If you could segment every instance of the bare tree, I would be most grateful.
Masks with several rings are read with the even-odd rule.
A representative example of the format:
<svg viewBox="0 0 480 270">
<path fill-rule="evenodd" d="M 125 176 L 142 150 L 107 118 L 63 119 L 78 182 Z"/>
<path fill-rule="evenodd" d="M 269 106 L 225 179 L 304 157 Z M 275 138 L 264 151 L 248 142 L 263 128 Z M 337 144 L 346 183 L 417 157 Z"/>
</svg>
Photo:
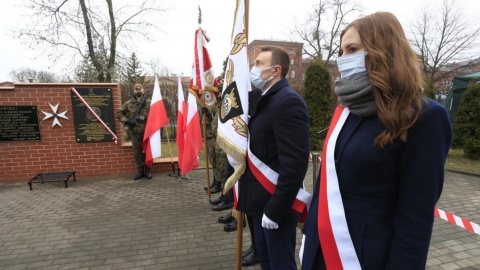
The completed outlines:
<svg viewBox="0 0 480 270">
<path fill-rule="evenodd" d="M 147 30 L 155 26 L 153 18 L 163 11 L 159 5 L 160 1 L 150 0 L 128 1 L 117 0 L 117 3 L 125 3 L 114 9 L 113 0 L 98 1 L 82 0 L 28 0 L 27 8 L 33 12 L 30 16 L 32 23 L 23 29 L 19 30 L 19 36 L 27 41 L 31 48 L 38 50 L 38 46 L 43 46 L 43 51 L 48 52 L 48 56 L 55 62 L 62 57 L 72 57 L 71 65 L 76 58 L 89 59 L 95 68 L 98 82 L 113 82 L 115 71 L 115 66 L 120 48 L 130 51 L 129 43 L 138 37 L 148 39 Z M 157 15 L 148 17 L 146 15 Z"/>
<path fill-rule="evenodd" d="M 62 78 L 58 77 L 53 73 L 48 71 L 41 71 L 43 70 L 38 71 L 33 69 L 27 68 L 21 68 L 17 70 L 11 70 L 9 74 L 12 80 L 16 82 L 29 82 L 29 81 L 41 83 L 49 83 L 60 82 Z"/>
<path fill-rule="evenodd" d="M 337 54 L 339 46 L 339 36 L 340 32 L 347 24 L 347 18 L 362 10 L 361 4 L 355 0 L 318 0 L 318 3 L 311 14 L 303 24 L 296 24 L 294 30 L 292 31 L 293 35 L 300 37 L 305 43 L 302 53 L 316 60 L 320 60 L 322 59 L 328 62 L 332 57 L 332 56 Z M 322 50 L 327 52 L 325 56 L 322 56 Z"/>
<path fill-rule="evenodd" d="M 411 43 L 418 53 L 423 65 L 423 70 L 427 83 L 427 91 L 431 92 L 434 91 L 435 85 L 444 78 L 451 76 L 453 73 L 457 73 L 472 64 L 474 60 L 463 61 L 463 63 L 455 65 L 450 65 L 455 61 L 470 59 L 474 54 L 474 50 L 478 44 L 478 39 L 480 35 L 480 25 L 478 20 L 473 14 L 469 16 L 466 11 L 461 9 L 455 0 L 444 0 L 443 5 L 437 6 L 438 12 L 436 12 L 435 7 L 424 6 L 416 20 L 411 24 L 412 38 Z M 476 54 L 478 57 L 478 48 Z"/>
</svg>

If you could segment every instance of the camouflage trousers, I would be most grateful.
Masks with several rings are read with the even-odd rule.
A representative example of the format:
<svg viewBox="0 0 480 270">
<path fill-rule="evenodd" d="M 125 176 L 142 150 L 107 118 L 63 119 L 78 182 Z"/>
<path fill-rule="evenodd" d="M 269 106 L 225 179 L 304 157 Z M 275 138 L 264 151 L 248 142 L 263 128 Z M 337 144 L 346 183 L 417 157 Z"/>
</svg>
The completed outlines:
<svg viewBox="0 0 480 270">
<path fill-rule="evenodd" d="M 227 156 L 223 150 L 217 145 L 216 140 L 217 139 L 212 138 L 208 138 L 207 145 L 208 143 L 208 152 L 210 164 L 213 170 L 214 178 L 218 180 L 216 181 L 223 182 L 223 184 L 226 180 L 226 176 L 225 171 L 228 161 Z"/>
<path fill-rule="evenodd" d="M 142 144 L 143 142 L 143 133 L 132 133 L 131 136 L 132 143 L 134 155 L 135 163 L 136 167 L 142 167 L 146 164 L 145 163 L 146 156 L 143 150 Z"/>
</svg>

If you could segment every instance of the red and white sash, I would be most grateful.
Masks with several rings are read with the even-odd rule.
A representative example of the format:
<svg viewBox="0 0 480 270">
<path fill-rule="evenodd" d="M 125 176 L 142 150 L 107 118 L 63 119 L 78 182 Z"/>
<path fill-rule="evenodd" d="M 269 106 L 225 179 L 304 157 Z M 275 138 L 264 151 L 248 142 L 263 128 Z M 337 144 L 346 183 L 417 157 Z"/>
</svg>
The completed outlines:
<svg viewBox="0 0 480 270">
<path fill-rule="evenodd" d="M 273 195 L 278 180 L 279 174 L 272 169 L 253 154 L 250 149 L 250 143 L 248 140 L 248 149 L 247 160 L 249 167 L 253 174 L 260 183 L 269 193 Z M 298 192 L 295 200 L 292 206 L 292 209 L 302 214 L 301 222 L 304 222 L 307 216 L 308 210 L 310 206 L 311 199 L 311 195 L 302 188 L 300 188 Z"/>
<path fill-rule="evenodd" d="M 339 134 L 349 114 L 349 109 L 340 105 L 336 109 L 331 122 L 323 148 L 320 183 L 318 215 L 318 234 L 327 269 L 345 269 L 352 270 L 361 269 L 350 235 L 347 224 L 336 171 L 334 154 L 336 142 Z"/>
</svg>

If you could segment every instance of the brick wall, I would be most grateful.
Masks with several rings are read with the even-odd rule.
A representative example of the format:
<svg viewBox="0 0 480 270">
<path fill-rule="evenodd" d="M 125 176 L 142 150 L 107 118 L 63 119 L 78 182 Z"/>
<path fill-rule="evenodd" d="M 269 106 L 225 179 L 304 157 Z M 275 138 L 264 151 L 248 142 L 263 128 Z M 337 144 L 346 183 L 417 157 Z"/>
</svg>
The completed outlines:
<svg viewBox="0 0 480 270">
<path fill-rule="evenodd" d="M 20 83 L 10 87 L 0 87 L 0 106 L 15 106 L 34 105 L 38 106 L 38 115 L 42 141 L 16 142 L 0 142 L 0 182 L 28 181 L 39 172 L 48 172 L 70 170 L 75 170 L 78 178 L 89 176 L 116 175 L 132 174 L 136 172 L 133 157 L 133 151 L 130 147 L 122 146 L 123 136 L 123 125 L 115 119 L 115 127 L 118 143 L 111 142 L 93 143 L 76 143 L 70 87 L 84 88 L 88 87 L 97 88 L 112 88 L 113 98 L 113 105 L 115 113 L 121 105 L 120 89 L 117 84 L 56 84 L 34 83 Z M 44 117 L 43 111 L 52 113 L 49 103 L 53 105 L 59 104 L 57 113 L 68 111 L 66 115 L 69 119 L 58 119 L 63 127 L 56 125 L 52 128 L 53 118 L 42 121 Z M 153 172 L 166 171 L 171 171 L 171 164 L 154 164 Z"/>
</svg>

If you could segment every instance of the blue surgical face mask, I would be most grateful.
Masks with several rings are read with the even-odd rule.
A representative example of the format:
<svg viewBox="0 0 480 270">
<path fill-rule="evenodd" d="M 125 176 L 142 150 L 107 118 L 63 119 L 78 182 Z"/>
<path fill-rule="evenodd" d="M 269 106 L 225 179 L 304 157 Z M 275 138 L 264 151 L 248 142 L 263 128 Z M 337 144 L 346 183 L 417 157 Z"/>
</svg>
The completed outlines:
<svg viewBox="0 0 480 270">
<path fill-rule="evenodd" d="M 266 80 L 262 79 L 261 76 L 262 71 L 269 68 L 270 68 L 274 67 L 272 66 L 264 68 L 263 69 L 255 66 L 251 68 L 250 77 L 251 82 L 255 88 L 262 90 L 266 83 L 274 78 L 273 76 L 269 78 Z"/>
<path fill-rule="evenodd" d="M 354 80 L 362 78 L 368 76 L 365 65 L 365 57 L 368 53 L 365 51 L 360 51 L 360 52 L 337 58 L 337 65 L 340 73 L 343 80 Z"/>
</svg>

